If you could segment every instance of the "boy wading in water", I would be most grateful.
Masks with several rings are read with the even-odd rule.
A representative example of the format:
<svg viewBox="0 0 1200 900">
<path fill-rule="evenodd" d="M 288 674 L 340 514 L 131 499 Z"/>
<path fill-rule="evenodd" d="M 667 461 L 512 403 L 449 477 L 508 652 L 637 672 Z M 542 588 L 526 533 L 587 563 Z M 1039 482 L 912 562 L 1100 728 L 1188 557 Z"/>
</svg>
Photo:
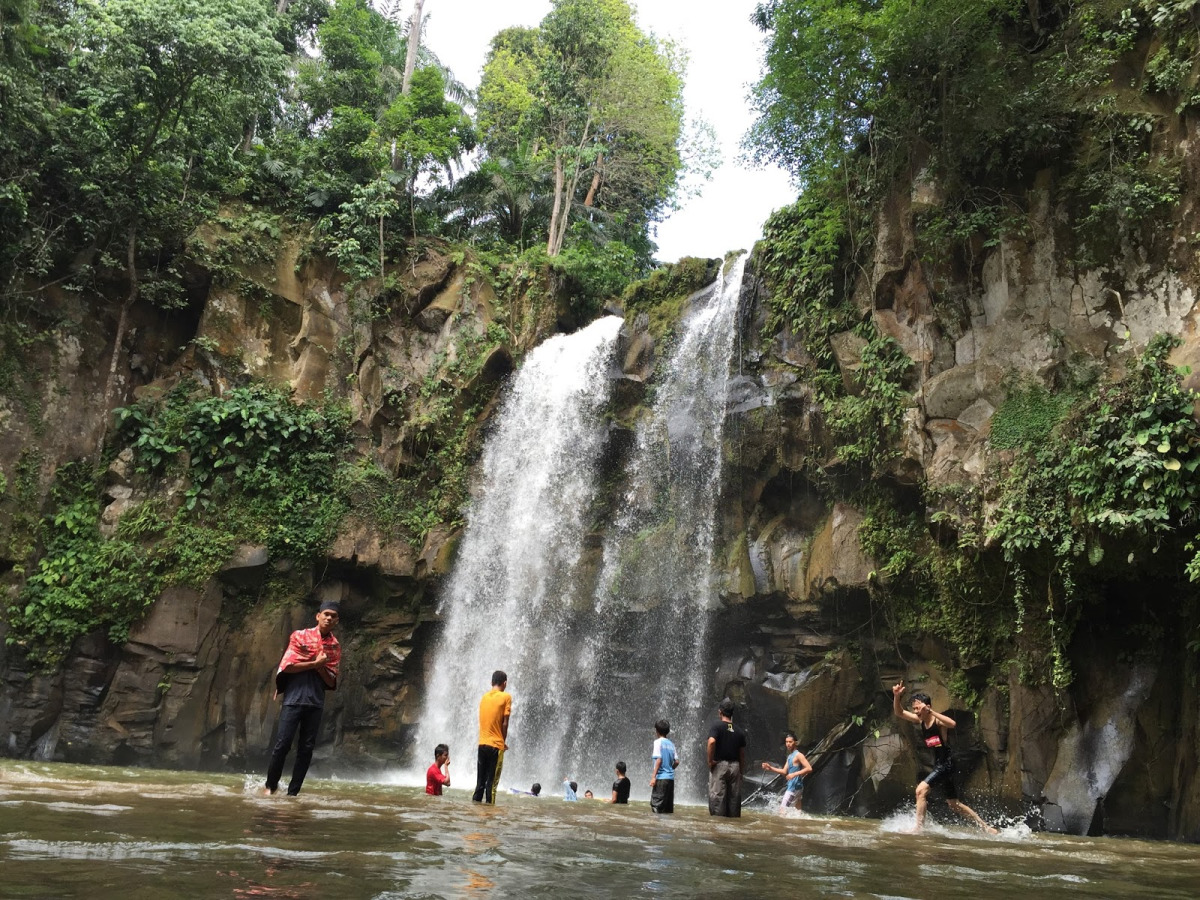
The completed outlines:
<svg viewBox="0 0 1200 900">
<path fill-rule="evenodd" d="M 956 727 L 955 720 L 932 709 L 930 696 L 923 693 L 913 693 L 911 701 L 912 711 L 903 709 L 901 699 L 905 689 L 902 681 L 893 686 L 893 710 L 896 717 L 916 723 L 919 727 L 922 746 L 933 753 L 933 769 L 916 787 L 916 822 L 913 832 L 919 832 L 923 827 L 926 812 L 928 795 L 935 784 L 944 791 L 949 808 L 965 818 L 972 820 L 981 828 L 991 834 L 999 833 L 997 829 L 989 825 L 971 808 L 959 800 L 953 780 L 954 764 L 946 739 L 947 731 Z"/>
<path fill-rule="evenodd" d="M 655 738 L 652 749 L 652 772 L 649 784 L 651 788 L 650 808 L 654 813 L 673 814 L 673 807 L 675 768 L 679 764 L 675 746 L 667 736 L 671 730 L 668 720 L 660 719 L 655 725 Z"/>
<path fill-rule="evenodd" d="M 799 749 L 797 739 L 794 733 L 788 732 L 785 738 L 785 745 L 787 756 L 784 767 L 776 767 L 765 761 L 761 764 L 763 769 L 787 777 L 786 788 L 778 812 L 782 815 L 794 800 L 797 809 L 801 808 L 800 800 L 803 778 L 812 772 L 812 766 Z"/>
<path fill-rule="evenodd" d="M 449 766 L 450 760 L 449 747 L 445 744 L 438 744 L 435 749 L 435 761 L 427 771 L 427 778 L 426 793 L 430 795 L 439 796 L 443 795 L 443 787 L 450 787 Z"/>
</svg>

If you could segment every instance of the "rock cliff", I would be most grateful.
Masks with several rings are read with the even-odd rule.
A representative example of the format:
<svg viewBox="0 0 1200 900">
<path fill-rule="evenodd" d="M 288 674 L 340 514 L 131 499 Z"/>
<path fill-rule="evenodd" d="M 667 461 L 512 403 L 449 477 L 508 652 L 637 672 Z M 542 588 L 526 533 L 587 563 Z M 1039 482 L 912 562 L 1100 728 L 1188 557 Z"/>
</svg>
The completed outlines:
<svg viewBox="0 0 1200 900">
<path fill-rule="evenodd" d="M 818 770 L 806 788 L 806 809 L 882 815 L 909 798 L 916 768 L 915 736 L 892 718 L 890 685 L 902 678 L 959 720 L 956 755 L 981 808 L 1021 816 L 1035 812 L 1053 830 L 1200 839 L 1200 782 L 1195 777 L 1200 731 L 1196 652 L 1145 625 L 1145 609 L 1191 602 L 1192 589 L 1129 565 L 1115 572 L 1105 603 L 1082 612 L 1067 651 L 1075 676 L 1066 689 L 1025 675 L 1016 634 L 1011 658 L 980 658 L 971 645 L 895 617 L 894 576 L 863 541 L 874 512 L 821 480 L 844 477 L 804 343 L 786 329 L 767 329 L 768 283 L 751 276 L 742 297 L 742 337 L 730 410 L 721 531 L 724 563 L 712 693 L 737 699 L 760 759 L 774 755 L 779 730 L 793 727 Z M 0 733 L 9 756 L 181 767 L 253 769 L 262 763 L 274 723 L 271 675 L 289 631 L 308 622 L 319 598 L 341 600 L 345 672 L 325 718 L 316 771 L 376 771 L 405 761 L 438 626 L 437 587 L 451 565 L 461 511 L 430 506 L 422 524 L 349 513 L 319 557 L 299 562 L 265 543 L 240 541 L 203 582 L 170 584 L 121 640 L 93 630 L 49 668 L 30 658 L 12 629 L 1 659 Z M 164 396 L 186 379 L 209 395 L 252 380 L 281 386 L 302 404 L 336 400 L 348 409 L 355 455 L 394 477 L 451 465 L 469 472 L 500 386 L 522 353 L 556 327 L 563 293 L 543 272 L 499 293 L 469 256 L 444 246 L 415 251 L 386 286 L 354 286 L 297 238 L 281 240 L 267 261 L 222 279 L 197 251 L 189 307 L 170 316 L 139 308 L 125 345 L 117 349 L 123 402 Z M 1045 385 L 1080 360 L 1117 374 L 1160 332 L 1183 338 L 1173 357 L 1180 364 L 1200 361 L 1194 267 L 1180 247 L 1152 259 L 1133 250 L 1106 268 L 1076 269 L 1060 246 L 1060 215 L 1047 183 L 1031 187 L 1024 225 L 965 263 L 932 261 L 918 246 L 918 216 L 938 198 L 919 180 L 890 198 L 876 216 L 873 262 L 852 287 L 859 314 L 908 357 L 905 406 L 887 465 L 889 489 L 944 542 L 964 540 L 954 500 L 973 493 L 994 498 L 995 472 L 1012 460 L 988 439 L 996 413 L 1025 384 Z M 102 306 L 51 293 L 61 325 L 30 349 L 0 404 L 0 465 L 6 487 L 0 507 L 4 581 L 12 603 L 45 543 L 36 525 L 60 466 L 74 459 L 99 459 L 108 416 L 101 400 L 113 326 Z M 655 293 L 629 294 L 607 468 L 616 473 L 661 345 L 688 293 L 715 275 L 715 264 L 692 260 Z M 147 477 L 129 451 L 105 458 L 99 528 L 116 535 L 124 517 L 154 496 L 181 503 L 189 484 Z M 862 394 L 865 341 L 855 330 L 829 339 L 846 395 Z M 1011 591 L 999 550 L 976 535 L 976 552 L 996 594 Z M 223 239 L 216 229 L 196 239 L 210 250 Z M 431 457 L 456 439 L 461 453 Z"/>
</svg>

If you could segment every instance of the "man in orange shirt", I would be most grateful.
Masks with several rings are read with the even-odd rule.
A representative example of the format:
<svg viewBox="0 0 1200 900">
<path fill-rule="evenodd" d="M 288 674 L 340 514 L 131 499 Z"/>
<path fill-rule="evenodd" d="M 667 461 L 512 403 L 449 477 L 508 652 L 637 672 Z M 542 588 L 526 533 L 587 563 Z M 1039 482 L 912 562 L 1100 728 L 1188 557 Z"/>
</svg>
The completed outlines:
<svg viewBox="0 0 1200 900">
<path fill-rule="evenodd" d="M 494 804 L 496 788 L 502 766 L 511 711 L 512 697 L 506 691 L 507 677 L 505 672 L 498 670 L 493 673 L 491 682 L 492 688 L 481 699 L 479 713 L 480 722 L 476 787 L 473 796 L 473 801 Z"/>
</svg>

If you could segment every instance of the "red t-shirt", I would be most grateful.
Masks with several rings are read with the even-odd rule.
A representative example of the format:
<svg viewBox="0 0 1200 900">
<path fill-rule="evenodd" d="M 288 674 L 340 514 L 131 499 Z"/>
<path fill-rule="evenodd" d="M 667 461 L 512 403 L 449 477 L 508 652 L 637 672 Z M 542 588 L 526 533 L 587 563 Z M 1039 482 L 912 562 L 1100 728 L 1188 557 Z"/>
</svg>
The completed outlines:
<svg viewBox="0 0 1200 900">
<path fill-rule="evenodd" d="M 442 786 L 449 782 L 449 777 L 441 772 L 436 762 L 431 765 L 427 771 L 427 779 L 426 794 L 438 796 L 443 795 Z"/>
</svg>

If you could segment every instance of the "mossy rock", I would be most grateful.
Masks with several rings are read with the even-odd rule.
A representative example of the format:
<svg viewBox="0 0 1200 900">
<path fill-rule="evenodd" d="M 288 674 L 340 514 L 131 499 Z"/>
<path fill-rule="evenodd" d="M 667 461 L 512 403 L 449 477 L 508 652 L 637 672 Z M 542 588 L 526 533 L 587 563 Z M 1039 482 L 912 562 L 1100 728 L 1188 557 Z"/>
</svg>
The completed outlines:
<svg viewBox="0 0 1200 900">
<path fill-rule="evenodd" d="M 687 299 L 717 279 L 722 260 L 686 257 L 674 264 L 658 269 L 647 278 L 629 285 L 621 298 L 628 314 L 645 310 L 649 319 L 649 331 L 657 343 L 672 331 L 682 316 Z"/>
</svg>

